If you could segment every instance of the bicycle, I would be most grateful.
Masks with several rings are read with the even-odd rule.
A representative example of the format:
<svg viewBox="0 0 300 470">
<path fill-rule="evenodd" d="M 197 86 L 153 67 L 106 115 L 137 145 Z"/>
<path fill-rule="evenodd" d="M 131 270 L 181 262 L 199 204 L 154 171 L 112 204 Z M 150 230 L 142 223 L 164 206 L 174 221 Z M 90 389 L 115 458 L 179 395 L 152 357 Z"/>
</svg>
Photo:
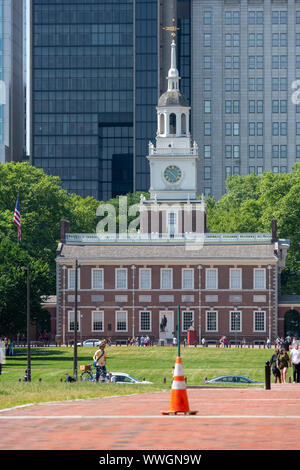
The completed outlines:
<svg viewBox="0 0 300 470">
<path fill-rule="evenodd" d="M 96 382 L 96 372 L 94 374 L 93 371 L 94 370 L 96 371 L 96 367 L 91 365 L 87 365 L 89 366 L 82 366 L 80 367 L 83 371 L 80 376 L 80 380 L 81 382 L 88 381 Z M 106 377 L 107 379 L 108 374 L 107 373 Z M 108 380 L 105 380 L 105 381 L 106 382 Z M 101 379 L 101 376 L 100 377 Z"/>
</svg>

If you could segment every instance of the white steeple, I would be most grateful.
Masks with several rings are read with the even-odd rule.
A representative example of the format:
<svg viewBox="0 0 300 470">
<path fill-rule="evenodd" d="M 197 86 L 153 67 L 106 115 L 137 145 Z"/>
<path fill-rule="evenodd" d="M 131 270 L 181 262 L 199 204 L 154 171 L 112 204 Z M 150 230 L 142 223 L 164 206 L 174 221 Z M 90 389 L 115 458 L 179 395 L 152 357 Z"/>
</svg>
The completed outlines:
<svg viewBox="0 0 300 470">
<path fill-rule="evenodd" d="M 179 91 L 179 81 L 180 79 L 178 70 L 176 66 L 176 44 L 174 40 L 173 39 L 171 46 L 171 66 L 169 70 L 167 79 L 168 81 L 168 91 Z"/>
<path fill-rule="evenodd" d="M 156 145 L 150 142 L 148 159 L 150 163 L 150 179 L 151 185 L 149 189 L 152 201 L 155 193 L 158 201 L 166 200 L 173 201 L 191 201 L 196 200 L 197 188 L 197 178 L 198 148 L 191 138 L 190 131 L 190 107 L 184 95 L 180 92 L 179 85 L 180 77 L 176 62 L 176 43 L 172 39 L 171 48 L 171 62 L 167 79 L 168 84 L 167 91 L 161 95 L 158 102 L 157 111 L 157 126 Z"/>
</svg>

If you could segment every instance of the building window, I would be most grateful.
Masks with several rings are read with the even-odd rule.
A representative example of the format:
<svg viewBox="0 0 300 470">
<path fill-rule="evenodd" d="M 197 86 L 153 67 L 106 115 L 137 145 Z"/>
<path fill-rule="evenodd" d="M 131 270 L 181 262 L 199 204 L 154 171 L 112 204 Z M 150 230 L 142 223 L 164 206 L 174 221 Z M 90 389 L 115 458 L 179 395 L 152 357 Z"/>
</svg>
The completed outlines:
<svg viewBox="0 0 300 470">
<path fill-rule="evenodd" d="M 205 100 L 204 103 L 204 113 L 211 113 L 211 100 Z"/>
<path fill-rule="evenodd" d="M 263 145 L 257 145 L 257 158 L 263 158 L 264 154 Z"/>
<path fill-rule="evenodd" d="M 204 33 L 204 46 L 207 47 L 211 47 L 212 43 L 211 37 L 212 39 L 211 33 Z"/>
<path fill-rule="evenodd" d="M 211 158 L 211 145 L 205 145 L 204 148 L 204 158 Z"/>
<path fill-rule="evenodd" d="M 273 145 L 272 148 L 272 158 L 279 158 L 279 146 L 277 145 Z"/>
<path fill-rule="evenodd" d="M 115 323 L 116 321 L 115 327 L 116 325 L 115 331 L 118 332 L 123 332 L 128 330 L 128 324 L 127 311 L 119 311 L 115 312 Z"/>
<path fill-rule="evenodd" d="M 98 269 L 92 269 L 92 289 L 103 289 L 104 287 L 104 270 L 102 269 Z"/>
<path fill-rule="evenodd" d="M 140 269 L 139 270 L 139 288 L 142 289 L 151 289 L 151 269 L 149 268 L 142 268 Z"/>
<path fill-rule="evenodd" d="M 167 225 L 168 233 L 170 237 L 174 237 L 175 233 L 177 233 L 178 229 L 177 224 L 177 216 L 176 212 L 168 212 L 167 217 Z"/>
<path fill-rule="evenodd" d="M 96 311 L 92 312 L 92 331 L 95 332 L 103 332 L 104 330 L 104 312 L 102 311 Z"/>
<path fill-rule="evenodd" d="M 210 11 L 204 11 L 203 17 L 203 21 L 204 25 L 211 25 L 212 23 L 212 12 Z"/>
<path fill-rule="evenodd" d="M 194 289 L 194 269 L 189 268 L 186 268 L 182 269 L 182 289 Z"/>
<path fill-rule="evenodd" d="M 263 268 L 256 268 L 258 269 L 254 269 L 254 289 L 266 289 L 266 270 Z"/>
<path fill-rule="evenodd" d="M 116 268 L 115 272 L 116 274 L 116 281 L 115 288 L 118 289 L 127 289 L 127 269 L 120 268 Z"/>
<path fill-rule="evenodd" d="M 266 313 L 263 311 L 255 311 L 254 314 L 254 332 L 265 332 L 266 330 Z"/>
<path fill-rule="evenodd" d="M 296 145 L 296 158 L 300 159 L 300 145 Z"/>
<path fill-rule="evenodd" d="M 218 315 L 216 311 L 207 311 L 206 314 L 206 331 L 209 332 L 217 332 L 218 330 Z"/>
<path fill-rule="evenodd" d="M 255 145 L 249 145 L 249 158 L 255 158 Z"/>
<path fill-rule="evenodd" d="M 205 122 L 204 125 L 204 135 L 209 136 L 211 135 L 211 123 L 209 122 Z"/>
<path fill-rule="evenodd" d="M 205 78 L 204 81 L 204 91 L 206 91 L 210 92 L 212 89 L 211 83 L 212 84 L 211 78 Z"/>
<path fill-rule="evenodd" d="M 75 274 L 76 270 L 72 268 L 70 269 L 68 269 L 68 289 L 73 290 L 75 289 Z M 77 270 L 78 276 L 78 289 L 80 289 L 80 269 Z"/>
<path fill-rule="evenodd" d="M 173 274 L 173 270 L 170 268 L 161 268 L 161 289 L 172 289 L 173 287 L 173 278 L 172 280 Z"/>
<path fill-rule="evenodd" d="M 241 312 L 239 311 L 231 311 L 230 314 L 230 331 L 233 332 L 240 332 L 241 330 Z"/>
<path fill-rule="evenodd" d="M 73 311 L 69 311 L 68 314 L 68 331 L 70 332 L 74 332 L 75 330 L 75 312 Z M 80 331 L 80 313 L 78 310 L 77 315 L 77 331 Z"/>
<path fill-rule="evenodd" d="M 238 268 L 238 269 L 233 268 L 235 269 L 230 269 L 230 289 L 241 289 L 242 287 L 242 269 Z"/>
<path fill-rule="evenodd" d="M 204 179 L 206 180 L 210 180 L 211 178 L 211 167 L 206 167 L 208 166 L 204 167 Z"/>
<path fill-rule="evenodd" d="M 238 145 L 234 145 L 233 148 L 233 157 L 235 158 L 239 158 L 240 156 L 240 146 Z"/>
<path fill-rule="evenodd" d="M 183 311 L 182 314 L 182 331 L 187 331 L 194 321 L 194 312 L 192 311 Z"/>
<path fill-rule="evenodd" d="M 218 289 L 218 269 L 216 268 L 207 268 L 206 271 L 206 289 Z"/>
<path fill-rule="evenodd" d="M 151 312 L 149 311 L 140 311 L 140 331 L 149 332 L 152 330 L 152 325 Z"/>
<path fill-rule="evenodd" d="M 225 169 L 225 177 L 226 179 L 232 176 L 232 167 L 230 166 L 226 166 Z"/>
<path fill-rule="evenodd" d="M 211 56 L 204 56 L 204 69 L 211 69 Z"/>
</svg>

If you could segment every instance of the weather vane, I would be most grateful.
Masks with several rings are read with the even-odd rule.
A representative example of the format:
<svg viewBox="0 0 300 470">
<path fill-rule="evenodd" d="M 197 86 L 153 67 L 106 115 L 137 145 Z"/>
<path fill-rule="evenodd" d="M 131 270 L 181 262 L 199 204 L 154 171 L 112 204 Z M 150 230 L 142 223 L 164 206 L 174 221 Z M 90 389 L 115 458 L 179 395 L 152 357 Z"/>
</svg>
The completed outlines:
<svg viewBox="0 0 300 470">
<path fill-rule="evenodd" d="M 174 31 L 177 31 L 181 28 L 178 28 L 175 24 L 176 21 L 174 17 L 172 20 L 173 24 L 173 26 L 167 26 L 162 28 L 167 31 L 171 31 L 171 37 L 174 38 L 176 37 L 176 32 Z"/>
</svg>

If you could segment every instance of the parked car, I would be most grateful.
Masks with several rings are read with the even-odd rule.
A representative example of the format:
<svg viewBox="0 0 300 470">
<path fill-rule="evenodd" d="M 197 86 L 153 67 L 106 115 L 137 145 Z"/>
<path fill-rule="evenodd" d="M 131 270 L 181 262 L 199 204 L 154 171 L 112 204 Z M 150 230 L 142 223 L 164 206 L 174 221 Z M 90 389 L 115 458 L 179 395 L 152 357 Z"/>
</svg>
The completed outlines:
<svg viewBox="0 0 300 470">
<path fill-rule="evenodd" d="M 213 383 L 211 384 L 218 383 L 223 383 L 244 384 L 261 384 L 264 382 L 257 382 L 245 376 L 235 375 L 222 375 L 224 376 L 219 376 L 209 380 L 206 380 L 203 382 L 208 383 Z"/>
<path fill-rule="evenodd" d="M 153 383 L 145 380 L 140 380 L 126 373 L 118 372 L 111 372 L 112 377 L 114 377 L 116 378 L 115 382 L 117 383 L 134 384 L 151 384 Z"/>
<path fill-rule="evenodd" d="M 81 343 L 77 343 L 78 346 L 89 347 L 98 347 L 100 344 L 101 340 L 95 339 L 90 339 L 86 340 Z"/>
</svg>

